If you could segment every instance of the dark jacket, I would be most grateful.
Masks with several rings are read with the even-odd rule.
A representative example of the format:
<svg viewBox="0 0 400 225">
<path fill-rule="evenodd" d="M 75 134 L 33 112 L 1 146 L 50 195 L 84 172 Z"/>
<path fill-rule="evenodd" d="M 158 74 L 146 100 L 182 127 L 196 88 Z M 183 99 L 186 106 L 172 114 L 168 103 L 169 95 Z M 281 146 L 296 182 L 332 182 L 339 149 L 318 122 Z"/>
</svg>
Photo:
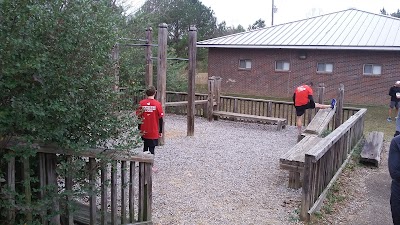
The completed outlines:
<svg viewBox="0 0 400 225">
<path fill-rule="evenodd" d="M 389 95 L 391 96 L 391 101 L 399 102 L 400 100 L 400 98 L 399 100 L 396 96 L 396 93 L 400 93 L 400 87 L 394 86 L 392 86 L 389 91 Z"/>
<path fill-rule="evenodd" d="M 393 138 L 390 145 L 388 160 L 388 166 L 390 175 L 392 179 L 391 190 L 391 195 L 390 202 L 392 214 L 393 221 L 394 225 L 400 225 L 400 135 Z"/>
</svg>

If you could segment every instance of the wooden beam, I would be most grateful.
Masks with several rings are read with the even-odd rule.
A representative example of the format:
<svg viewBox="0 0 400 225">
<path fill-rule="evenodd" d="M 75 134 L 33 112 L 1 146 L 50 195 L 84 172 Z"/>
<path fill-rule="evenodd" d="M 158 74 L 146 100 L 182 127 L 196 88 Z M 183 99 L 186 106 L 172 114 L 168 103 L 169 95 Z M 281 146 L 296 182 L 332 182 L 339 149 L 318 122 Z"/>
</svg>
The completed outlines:
<svg viewBox="0 0 400 225">
<path fill-rule="evenodd" d="M 165 105 L 166 107 L 171 106 L 184 106 L 188 105 L 188 101 L 181 101 L 177 102 L 166 102 Z M 194 101 L 195 105 L 203 104 L 207 104 L 208 102 L 207 98 L 206 100 L 196 100 Z"/>
<path fill-rule="evenodd" d="M 145 54 L 146 52 L 146 59 L 145 78 L 145 82 L 146 86 L 154 85 L 153 84 L 153 70 L 152 51 L 152 28 L 150 27 L 149 26 L 146 30 L 146 41 L 148 45 L 146 45 Z"/>
<path fill-rule="evenodd" d="M 197 37 L 197 30 L 195 26 L 190 26 L 189 33 L 189 60 L 188 83 L 188 96 L 187 119 L 187 136 L 194 136 L 194 128 L 195 106 L 195 86 L 196 68 L 196 64 L 197 56 L 196 58 L 197 51 L 196 47 Z"/>
<path fill-rule="evenodd" d="M 165 23 L 161 23 L 160 25 L 159 23 L 158 36 L 158 58 L 157 65 L 158 63 L 157 72 L 157 99 L 161 104 L 163 108 L 163 109 L 165 113 L 166 91 L 166 82 L 167 60 L 167 41 L 168 35 L 167 24 Z M 165 138 L 164 140 L 165 135 L 163 135 L 159 140 L 159 144 L 163 146 Z M 165 128 L 164 123 L 162 127 L 163 129 L 162 133 L 165 134 Z"/>
</svg>

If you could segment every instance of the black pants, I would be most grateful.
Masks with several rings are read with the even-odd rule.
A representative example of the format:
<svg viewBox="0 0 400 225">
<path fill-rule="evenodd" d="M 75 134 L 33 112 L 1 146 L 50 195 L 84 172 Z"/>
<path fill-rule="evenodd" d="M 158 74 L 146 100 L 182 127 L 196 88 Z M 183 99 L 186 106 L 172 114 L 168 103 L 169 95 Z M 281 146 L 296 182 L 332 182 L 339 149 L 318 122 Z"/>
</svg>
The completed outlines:
<svg viewBox="0 0 400 225">
<path fill-rule="evenodd" d="M 144 145 L 143 152 L 150 151 L 150 153 L 154 155 L 155 153 L 155 146 L 159 145 L 158 144 L 158 139 L 147 139 L 142 137 L 143 142 L 144 140 Z"/>
<path fill-rule="evenodd" d="M 398 191 L 398 185 L 394 184 L 392 184 L 396 181 L 392 181 L 391 189 L 391 193 L 390 200 L 391 210 L 393 222 L 394 225 L 400 225 L 400 194 Z"/>
</svg>

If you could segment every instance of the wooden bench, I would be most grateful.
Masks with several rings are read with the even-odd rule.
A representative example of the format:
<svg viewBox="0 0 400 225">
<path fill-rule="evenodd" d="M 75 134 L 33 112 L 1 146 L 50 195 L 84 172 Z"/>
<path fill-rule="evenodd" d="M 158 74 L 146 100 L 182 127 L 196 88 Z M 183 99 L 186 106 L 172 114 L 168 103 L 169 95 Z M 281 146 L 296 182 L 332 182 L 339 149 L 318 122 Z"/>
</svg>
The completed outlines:
<svg viewBox="0 0 400 225">
<path fill-rule="evenodd" d="M 321 135 L 326 129 L 329 123 L 332 119 L 335 113 L 336 108 L 332 109 L 328 108 L 329 109 L 320 109 L 309 124 L 301 135 L 301 138 L 298 139 L 299 142 L 292 148 L 280 158 L 280 168 L 283 169 L 289 170 L 289 183 L 287 187 L 296 189 L 302 187 L 301 180 L 301 173 L 303 172 L 305 156 L 306 152 L 318 143 L 322 139 Z"/>
<path fill-rule="evenodd" d="M 378 167 L 380 162 L 380 156 L 382 149 L 383 144 L 384 134 L 383 132 L 374 131 L 370 133 L 369 133 L 367 137 L 364 145 L 360 155 L 360 162 L 363 163 L 367 163 L 371 164 L 371 162 L 374 166 Z"/>
<path fill-rule="evenodd" d="M 301 141 L 296 144 L 296 145 L 283 155 L 281 156 L 280 161 L 280 169 L 284 169 L 289 171 L 289 180 L 288 187 L 291 188 L 297 189 L 301 187 L 301 173 L 303 173 L 304 164 L 305 158 L 305 153 L 319 142 L 322 138 L 315 135 L 305 135 Z"/>
<path fill-rule="evenodd" d="M 213 116 L 217 116 L 225 118 L 232 118 L 236 120 L 242 120 L 260 122 L 275 124 L 277 125 L 277 130 L 279 131 L 285 128 L 286 126 L 287 120 L 284 118 L 267 117 L 263 116 L 252 115 L 236 113 L 231 112 L 219 111 L 213 111 Z"/>
</svg>

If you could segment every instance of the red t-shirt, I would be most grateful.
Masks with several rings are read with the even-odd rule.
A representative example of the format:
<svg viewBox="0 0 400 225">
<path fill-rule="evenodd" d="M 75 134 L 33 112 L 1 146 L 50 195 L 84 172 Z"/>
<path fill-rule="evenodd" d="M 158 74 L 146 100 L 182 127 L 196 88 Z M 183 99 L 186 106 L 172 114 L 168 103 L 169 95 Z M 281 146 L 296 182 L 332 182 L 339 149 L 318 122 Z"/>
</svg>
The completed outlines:
<svg viewBox="0 0 400 225">
<path fill-rule="evenodd" d="M 313 92 L 311 88 L 307 85 L 301 85 L 295 89 L 295 106 L 300 106 L 308 104 L 309 100 L 309 95 L 313 95 Z"/>
<path fill-rule="evenodd" d="M 144 99 L 140 101 L 139 105 L 140 105 L 136 113 L 138 117 L 142 119 L 142 123 L 140 127 L 140 129 L 142 133 L 143 138 L 150 139 L 158 139 L 159 137 L 159 119 L 163 117 L 164 113 L 160 102 L 154 99 Z"/>
</svg>

